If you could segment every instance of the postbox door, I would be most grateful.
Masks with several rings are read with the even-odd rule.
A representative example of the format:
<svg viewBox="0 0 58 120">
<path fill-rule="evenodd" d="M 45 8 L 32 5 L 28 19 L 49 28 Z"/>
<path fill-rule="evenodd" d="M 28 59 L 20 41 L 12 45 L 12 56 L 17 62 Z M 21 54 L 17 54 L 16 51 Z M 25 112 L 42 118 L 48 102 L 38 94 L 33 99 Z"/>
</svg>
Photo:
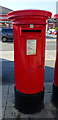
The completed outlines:
<svg viewBox="0 0 58 120">
<path fill-rule="evenodd" d="M 15 62 L 16 63 L 17 61 L 17 64 L 15 64 L 16 69 L 15 67 L 16 73 L 15 71 L 16 75 L 16 85 L 18 90 L 19 88 L 19 91 L 23 92 L 29 94 L 27 93 L 31 94 L 36 93 L 42 91 L 43 91 L 44 81 L 44 41 L 43 37 L 39 35 L 38 37 L 35 35 L 33 35 L 33 36 L 29 34 L 29 35 L 22 36 L 21 35 L 17 41 L 17 45 L 14 46 L 17 47 L 18 51 L 17 51 L 15 59 L 16 59 Z"/>
</svg>

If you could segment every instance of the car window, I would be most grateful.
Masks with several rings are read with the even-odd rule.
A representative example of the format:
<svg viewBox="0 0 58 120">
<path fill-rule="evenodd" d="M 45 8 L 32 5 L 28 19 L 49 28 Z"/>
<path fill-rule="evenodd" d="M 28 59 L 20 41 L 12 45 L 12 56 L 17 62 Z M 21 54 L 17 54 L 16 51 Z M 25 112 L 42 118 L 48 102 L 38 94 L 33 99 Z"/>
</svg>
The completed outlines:
<svg viewBox="0 0 58 120">
<path fill-rule="evenodd" d="M 11 29 L 2 29 L 2 32 L 5 33 L 12 33 L 14 31 Z"/>
<path fill-rule="evenodd" d="M 4 31 L 8 32 L 12 32 L 12 29 L 7 29 Z"/>
</svg>

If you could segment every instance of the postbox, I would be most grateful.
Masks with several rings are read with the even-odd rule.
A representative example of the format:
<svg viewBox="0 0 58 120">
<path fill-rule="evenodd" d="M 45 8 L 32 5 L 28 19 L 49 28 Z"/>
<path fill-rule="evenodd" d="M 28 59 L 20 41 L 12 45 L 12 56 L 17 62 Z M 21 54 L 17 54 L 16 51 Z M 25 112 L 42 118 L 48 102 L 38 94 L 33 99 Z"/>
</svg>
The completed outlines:
<svg viewBox="0 0 58 120">
<path fill-rule="evenodd" d="M 20 11 L 16 11 L 8 13 L 8 18 L 13 21 L 14 39 L 14 59 L 15 83 L 15 105 L 17 109 L 21 112 L 26 113 L 33 113 L 42 110 L 44 106 L 44 73 L 45 65 L 44 67 L 45 59 L 45 42 L 46 32 L 45 34 L 46 26 L 46 20 L 50 18 L 52 14 L 51 12 L 40 10 L 18 10 Z"/>
<path fill-rule="evenodd" d="M 57 29 L 57 34 L 56 47 L 56 60 L 55 65 L 54 78 L 53 88 L 52 93 L 52 102 L 57 108 L 58 106 L 58 31 Z M 58 14 L 56 14 L 55 16 L 54 14 L 54 19 L 56 19 L 56 22 L 58 22 Z M 57 23 L 57 24 L 58 24 L 58 23 Z"/>
</svg>

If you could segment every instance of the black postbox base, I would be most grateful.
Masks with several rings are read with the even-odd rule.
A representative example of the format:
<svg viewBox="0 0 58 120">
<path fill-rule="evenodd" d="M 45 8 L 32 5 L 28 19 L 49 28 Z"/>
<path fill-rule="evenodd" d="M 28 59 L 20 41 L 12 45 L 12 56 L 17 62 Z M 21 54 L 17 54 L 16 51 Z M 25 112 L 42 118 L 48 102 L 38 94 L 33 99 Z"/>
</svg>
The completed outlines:
<svg viewBox="0 0 58 120">
<path fill-rule="evenodd" d="M 23 113 L 26 114 L 30 114 L 35 113 L 41 111 L 44 107 L 44 91 L 41 92 L 36 94 L 26 94 L 22 93 L 17 90 L 16 89 L 15 87 L 15 105 L 16 109 L 20 110 L 18 111 Z"/>
<path fill-rule="evenodd" d="M 53 83 L 52 95 L 52 100 L 51 98 L 53 105 L 54 103 L 54 106 L 58 108 L 58 86 L 55 86 Z"/>
</svg>

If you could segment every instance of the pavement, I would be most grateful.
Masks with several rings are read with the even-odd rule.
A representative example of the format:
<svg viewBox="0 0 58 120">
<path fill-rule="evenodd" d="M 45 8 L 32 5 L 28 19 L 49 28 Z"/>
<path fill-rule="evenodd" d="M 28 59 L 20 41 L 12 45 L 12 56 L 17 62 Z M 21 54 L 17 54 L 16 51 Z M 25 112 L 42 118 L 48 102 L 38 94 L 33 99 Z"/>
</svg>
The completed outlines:
<svg viewBox="0 0 58 120">
<path fill-rule="evenodd" d="M 18 113 L 18 112 L 15 108 L 14 98 L 15 100 L 14 95 L 14 85 L 12 84 L 7 85 L 3 85 L 2 91 L 3 89 L 2 94 L 2 108 L 3 118 L 11 118 L 9 119 L 14 118 L 14 119 L 15 120 L 15 118 L 28 118 L 28 120 L 31 120 L 33 118 L 58 118 L 58 109 L 57 109 L 53 106 L 51 102 L 52 90 L 52 83 L 45 83 L 45 89 L 44 104 L 45 106 L 43 110 L 40 112 L 33 114 L 28 114 Z"/>
<path fill-rule="evenodd" d="M 0 79 L 1 77 L 0 82 L 0 119 L 4 118 L 6 120 L 14 119 L 15 120 L 23 118 L 23 119 L 26 118 L 28 119 L 26 120 L 30 120 L 38 118 L 40 119 L 45 118 L 43 119 L 51 118 L 55 120 L 56 119 L 58 119 L 58 109 L 56 108 L 55 107 L 52 103 L 51 101 L 52 93 L 52 89 L 54 77 L 54 70 L 56 55 L 56 37 L 54 36 L 47 36 L 46 39 L 46 53 L 45 57 L 46 55 L 45 60 L 45 87 L 44 102 L 44 109 L 41 111 L 37 113 L 33 114 L 25 114 L 18 112 L 15 108 L 15 104 L 14 89 L 14 60 L 13 53 L 14 55 L 13 47 L 13 43 L 9 42 L 10 43 L 0 43 L 0 65 L 2 69 L 0 69 Z M 1 47 L 2 45 L 2 49 L 1 51 Z M 1 61 L 2 59 L 2 63 L 1 65 Z"/>
</svg>

